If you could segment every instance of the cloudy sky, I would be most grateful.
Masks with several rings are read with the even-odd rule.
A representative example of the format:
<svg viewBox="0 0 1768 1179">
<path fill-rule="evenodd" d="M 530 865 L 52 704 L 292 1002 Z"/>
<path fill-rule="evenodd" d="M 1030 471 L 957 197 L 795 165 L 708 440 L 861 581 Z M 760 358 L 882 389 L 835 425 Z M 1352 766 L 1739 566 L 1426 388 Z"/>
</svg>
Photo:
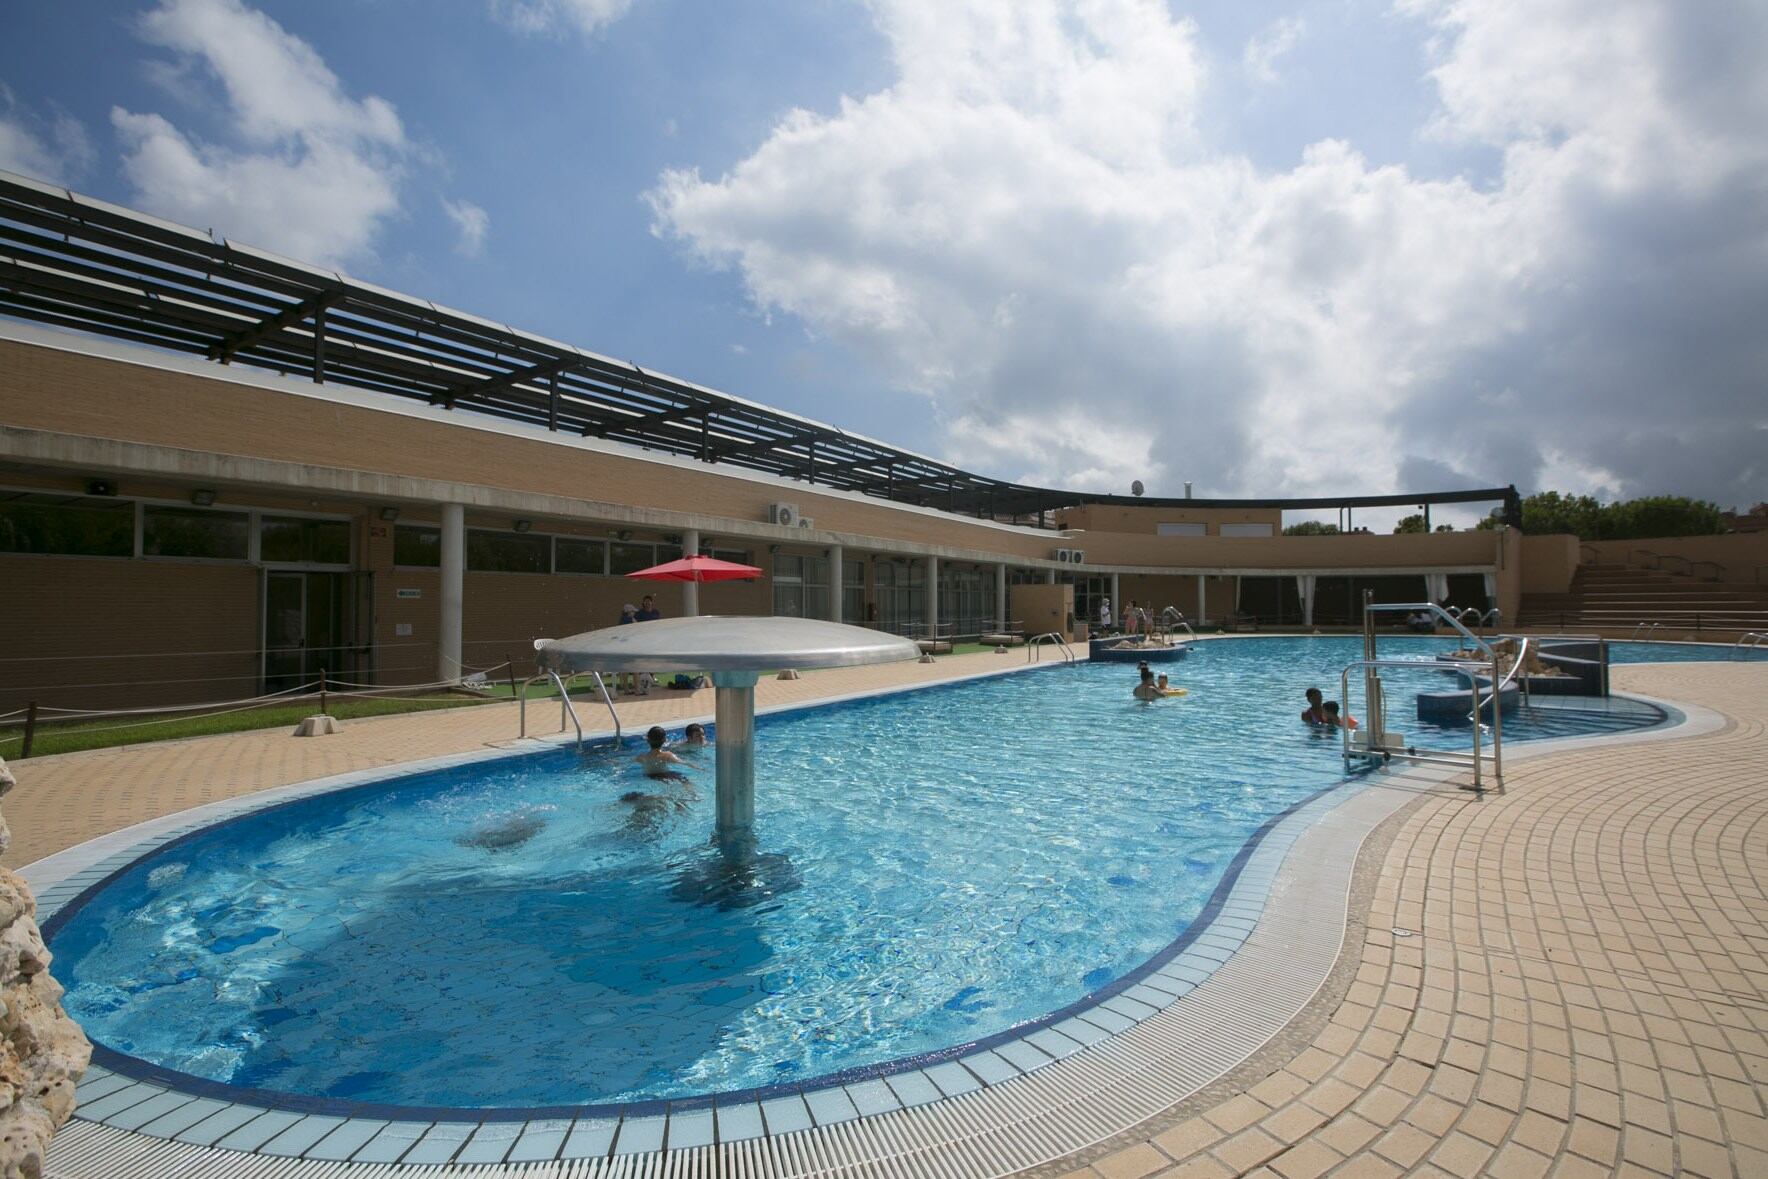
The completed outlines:
<svg viewBox="0 0 1768 1179">
<path fill-rule="evenodd" d="M 1683 492 L 1742 507 L 1768 496 L 1768 28 L 1760 0 L 804 0 L 158 0 L 64 0 L 0 13 L 0 165 L 1013 479 L 1121 492 L 1137 477 L 1155 494 L 1296 495 L 1424 490 L 1499 484 L 1617 496 Z"/>
</svg>

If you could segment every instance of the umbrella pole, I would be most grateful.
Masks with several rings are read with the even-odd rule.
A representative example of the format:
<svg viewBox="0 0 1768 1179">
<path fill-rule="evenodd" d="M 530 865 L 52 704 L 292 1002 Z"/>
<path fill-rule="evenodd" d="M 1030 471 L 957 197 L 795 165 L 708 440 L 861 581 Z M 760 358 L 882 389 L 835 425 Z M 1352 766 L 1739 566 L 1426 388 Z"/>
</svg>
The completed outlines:
<svg viewBox="0 0 1768 1179">
<path fill-rule="evenodd" d="M 716 812 L 715 840 L 723 847 L 736 848 L 746 845 L 751 839 L 754 820 L 754 695 L 759 673 L 751 672 L 715 672 L 712 677 L 715 690 Z"/>
</svg>

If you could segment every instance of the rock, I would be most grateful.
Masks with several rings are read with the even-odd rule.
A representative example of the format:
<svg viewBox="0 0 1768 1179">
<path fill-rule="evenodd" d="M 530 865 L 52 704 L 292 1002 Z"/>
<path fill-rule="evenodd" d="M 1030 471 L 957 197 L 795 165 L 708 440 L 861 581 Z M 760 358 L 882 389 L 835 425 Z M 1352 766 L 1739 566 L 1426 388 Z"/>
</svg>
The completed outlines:
<svg viewBox="0 0 1768 1179">
<path fill-rule="evenodd" d="M 0 1179 L 41 1179 L 45 1171 L 44 1155 L 52 1136 L 74 1111 L 76 1084 L 90 1061 L 91 1044 L 59 1005 L 63 990 L 48 972 L 52 960 L 35 921 L 35 901 L 27 884 L 13 873 L 0 868 Z M 0 797 L 11 790 L 16 782 L 0 760 Z"/>
</svg>

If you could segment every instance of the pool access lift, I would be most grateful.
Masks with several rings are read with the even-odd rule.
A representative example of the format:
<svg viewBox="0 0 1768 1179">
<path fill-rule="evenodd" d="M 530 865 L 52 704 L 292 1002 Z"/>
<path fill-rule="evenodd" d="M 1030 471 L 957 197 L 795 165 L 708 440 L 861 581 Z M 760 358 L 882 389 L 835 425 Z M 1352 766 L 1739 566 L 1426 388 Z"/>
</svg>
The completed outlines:
<svg viewBox="0 0 1768 1179">
<path fill-rule="evenodd" d="M 1464 625 L 1460 619 L 1435 603 L 1375 603 L 1371 591 L 1365 591 L 1363 622 L 1364 657 L 1346 665 L 1341 673 L 1341 698 L 1349 707 L 1349 683 L 1353 670 L 1363 673 L 1365 722 L 1361 730 L 1341 729 L 1342 755 L 1348 771 L 1354 761 L 1386 763 L 1399 756 L 1414 762 L 1446 765 L 1471 772 L 1471 783 L 1461 788 L 1484 793 L 1487 773 L 1496 789 L 1503 789 L 1502 748 L 1502 695 L 1528 660 L 1529 638 L 1518 637 L 1514 660 L 1506 674 L 1494 646 Z M 1472 742 L 1470 751 L 1422 748 L 1406 742 L 1402 734 L 1387 731 L 1381 669 L 1425 670 L 1428 666 L 1457 672 L 1468 684 Z M 1480 651 L 1485 658 L 1435 661 L 1434 665 L 1423 665 L 1418 660 L 1380 659 L 1374 622 L 1378 613 L 1428 613 L 1457 631 L 1470 649 Z M 1484 712 L 1490 706 L 1491 749 L 1484 747 Z M 1482 676 L 1491 687 L 1482 697 Z"/>
</svg>

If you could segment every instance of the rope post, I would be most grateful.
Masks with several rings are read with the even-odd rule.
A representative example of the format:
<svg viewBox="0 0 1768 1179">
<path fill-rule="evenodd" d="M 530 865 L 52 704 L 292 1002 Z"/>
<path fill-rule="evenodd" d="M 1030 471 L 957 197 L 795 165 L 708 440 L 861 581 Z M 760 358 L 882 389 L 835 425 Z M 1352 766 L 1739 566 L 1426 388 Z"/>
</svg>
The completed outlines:
<svg viewBox="0 0 1768 1179">
<path fill-rule="evenodd" d="M 28 704 L 20 755 L 21 760 L 31 756 L 37 717 L 38 705 L 36 701 L 32 699 Z"/>
<path fill-rule="evenodd" d="M 321 668 L 320 693 L 321 715 L 328 714 L 327 704 L 327 669 Z"/>
</svg>

